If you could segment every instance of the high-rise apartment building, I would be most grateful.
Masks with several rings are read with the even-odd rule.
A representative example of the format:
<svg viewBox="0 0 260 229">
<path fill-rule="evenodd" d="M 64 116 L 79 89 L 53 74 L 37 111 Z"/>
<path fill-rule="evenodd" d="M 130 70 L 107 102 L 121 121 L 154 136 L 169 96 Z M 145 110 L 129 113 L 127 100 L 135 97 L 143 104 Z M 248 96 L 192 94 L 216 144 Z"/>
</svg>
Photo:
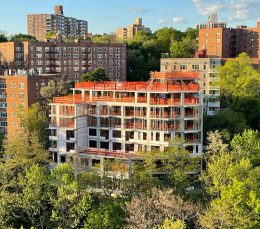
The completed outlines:
<svg viewBox="0 0 260 229">
<path fill-rule="evenodd" d="M 84 20 L 79 20 L 71 17 L 67 17 L 63 15 L 63 7 L 59 5 L 55 6 L 55 10 L 54 14 L 33 14 L 27 15 L 27 20 L 28 34 L 32 36 L 36 37 L 37 40 L 42 41 L 46 41 L 46 34 L 49 32 L 53 32 L 57 34 L 61 34 L 62 36 L 69 37 L 67 36 L 75 37 L 79 37 L 87 35 L 88 31 L 88 22 Z"/>
<path fill-rule="evenodd" d="M 146 27 L 142 24 L 142 18 L 137 18 L 136 17 L 135 22 L 136 23 L 128 25 L 128 27 L 126 28 L 117 28 L 116 33 L 116 35 L 118 40 L 122 40 L 133 39 L 135 35 L 136 35 L 138 31 L 147 32 L 151 32 L 150 28 Z"/>
<path fill-rule="evenodd" d="M 0 132 L 4 134 L 8 134 L 8 136 L 12 136 L 18 132 L 23 126 L 21 120 L 25 115 L 29 107 L 34 103 L 39 102 L 43 107 L 46 101 L 41 98 L 40 93 L 41 88 L 47 85 L 50 80 L 56 79 L 56 80 L 60 79 L 60 75 L 44 74 L 46 75 L 32 75 L 25 71 L 18 71 L 15 75 L 10 69 L 9 73 L 8 71 L 0 77 Z"/>
<path fill-rule="evenodd" d="M 204 104 L 204 112 L 208 115 L 213 115 L 215 111 L 220 110 L 220 88 L 218 85 L 218 79 L 216 74 L 216 67 L 220 67 L 222 64 L 222 60 L 219 58 L 162 58 L 161 61 L 160 72 L 195 72 L 199 73 L 199 80 L 198 80 L 200 87 L 200 91 L 203 96 Z"/>
<path fill-rule="evenodd" d="M 66 43 L 57 41 L 47 42 L 40 42 L 36 41 L 28 42 L 6 42 L 0 43 L 0 56 L 6 65 L 22 69 L 32 69 L 40 74 L 60 74 L 68 80 L 75 81 L 79 81 L 81 75 L 86 72 L 90 71 L 97 68 L 104 68 L 108 77 L 112 80 L 117 81 L 126 81 L 126 45 L 118 43 L 107 43 L 109 44 L 94 43 L 84 40 L 83 41 Z"/>
<path fill-rule="evenodd" d="M 202 24 L 197 26 L 199 29 L 199 50 L 206 50 L 207 57 L 220 58 L 233 58 L 237 57 L 240 53 L 245 52 L 252 58 L 254 58 L 257 63 L 260 58 L 260 50 L 259 52 L 260 44 L 260 22 L 257 22 L 257 26 L 253 28 L 249 28 L 246 26 L 239 26 L 236 28 L 227 28 L 225 23 L 218 23 L 216 15 L 212 16 L 207 24 Z"/>
<path fill-rule="evenodd" d="M 50 150 L 53 154 L 53 159 L 54 163 L 71 162 L 76 167 L 81 167 L 85 168 L 90 167 L 106 158 L 120 158 L 129 162 L 139 156 L 138 151 L 165 150 L 170 146 L 170 142 L 174 142 L 177 137 L 184 141 L 184 147 L 196 156 L 202 154 L 202 98 L 197 81 L 199 76 L 198 72 L 151 72 L 151 79 L 147 82 L 82 82 L 76 83 L 73 89 L 73 94 L 69 96 L 54 98 L 51 108 L 50 118 L 51 120 L 50 126 L 51 134 L 49 138 L 51 142 Z"/>
</svg>

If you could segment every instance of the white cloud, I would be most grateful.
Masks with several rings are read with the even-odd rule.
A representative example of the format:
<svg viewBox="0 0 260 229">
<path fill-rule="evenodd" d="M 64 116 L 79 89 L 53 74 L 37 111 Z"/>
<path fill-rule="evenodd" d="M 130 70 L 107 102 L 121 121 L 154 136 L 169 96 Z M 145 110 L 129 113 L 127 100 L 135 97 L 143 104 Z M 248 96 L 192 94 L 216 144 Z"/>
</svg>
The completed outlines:
<svg viewBox="0 0 260 229">
<path fill-rule="evenodd" d="M 172 20 L 174 24 L 187 24 L 186 18 L 185 20 L 183 17 L 174 17 Z"/>
<path fill-rule="evenodd" d="M 213 13 L 218 13 L 222 15 L 229 16 L 229 20 L 232 21 L 245 20 L 252 19 L 256 20 L 260 15 L 259 10 L 260 12 L 260 0 L 222 0 L 214 1 L 214 2 L 210 0 L 192 0 L 198 14 L 203 15 L 209 15 Z"/>
<path fill-rule="evenodd" d="M 218 12 L 225 9 L 225 5 L 220 1 L 213 2 L 208 0 L 192 0 L 192 1 L 194 4 L 198 13 L 198 14 L 203 15 L 207 15 Z"/>
</svg>

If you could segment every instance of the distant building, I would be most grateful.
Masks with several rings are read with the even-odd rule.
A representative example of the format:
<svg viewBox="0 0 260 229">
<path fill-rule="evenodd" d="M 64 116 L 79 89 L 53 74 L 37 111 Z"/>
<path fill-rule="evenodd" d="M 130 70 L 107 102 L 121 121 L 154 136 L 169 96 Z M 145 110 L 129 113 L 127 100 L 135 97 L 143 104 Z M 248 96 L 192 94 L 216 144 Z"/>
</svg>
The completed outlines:
<svg viewBox="0 0 260 229">
<path fill-rule="evenodd" d="M 0 74 L 0 132 L 4 134 L 8 134 L 8 137 L 16 134 L 23 126 L 21 120 L 25 115 L 31 105 L 37 102 L 39 102 L 41 106 L 45 106 L 45 100 L 41 100 L 40 91 L 42 87 L 47 86 L 49 81 L 54 79 L 56 81 L 62 76 L 58 75 L 49 74 L 41 75 L 32 75 L 25 71 L 19 71 L 14 74 L 14 71 L 9 70 L 9 71 L 6 70 L 2 77 Z"/>
<path fill-rule="evenodd" d="M 216 75 L 216 67 L 221 67 L 223 60 L 219 58 L 162 58 L 161 61 L 160 72 L 195 72 L 199 73 L 199 77 L 198 81 L 200 86 L 200 91 L 203 96 L 204 104 L 203 108 L 205 113 L 208 115 L 213 115 L 215 111 L 220 110 L 220 87 L 216 84 L 218 84 L 219 80 Z"/>
<path fill-rule="evenodd" d="M 135 22 L 136 23 L 128 25 L 128 27 L 126 28 L 117 28 L 116 35 L 118 40 L 124 40 L 133 39 L 135 35 L 136 35 L 138 31 L 147 32 L 151 32 L 150 28 L 146 27 L 142 24 L 142 18 L 137 18 L 136 17 Z"/>
<path fill-rule="evenodd" d="M 72 81 L 79 81 L 81 75 L 86 72 L 99 68 L 104 68 L 108 77 L 112 80 L 117 81 L 126 81 L 126 45 L 121 43 L 93 43 L 89 41 L 83 40 L 76 42 L 61 42 L 57 41 L 43 42 L 36 41 L 26 42 L 8 42 L 0 43 L 0 61 L 2 60 L 3 64 L 10 68 L 23 69 L 33 69 L 40 74 L 61 74 L 66 79 Z"/>
<path fill-rule="evenodd" d="M 84 36 L 88 34 L 88 22 L 84 20 L 79 20 L 71 17 L 67 17 L 63 15 L 63 6 L 57 5 L 54 10 L 55 10 L 54 14 L 31 14 L 27 15 L 27 20 L 28 34 L 32 36 L 36 37 L 37 40 L 42 41 L 46 41 L 46 34 L 49 32 L 53 32 L 57 34 L 61 34 L 62 36 L 69 37 L 67 36 L 76 37 L 80 37 Z"/>
<path fill-rule="evenodd" d="M 175 140 L 179 138 L 185 142 L 183 146 L 194 156 L 202 154 L 202 121 L 203 117 L 202 112 L 202 99 L 197 82 L 199 76 L 198 72 L 151 72 L 151 79 L 147 82 L 80 82 L 75 84 L 72 95 L 63 97 L 57 97 L 52 100 L 50 117 L 51 121 L 50 126 L 51 133 L 49 138 L 51 142 L 50 150 L 53 154 L 53 159 L 54 163 L 70 162 L 77 168 L 89 168 L 107 159 L 120 158 L 124 161 L 131 167 L 131 161 L 138 158 L 138 152 L 143 151 L 143 152 L 155 150 L 163 151 L 168 149 Z"/>
<path fill-rule="evenodd" d="M 199 29 L 199 50 L 205 50 L 207 57 L 220 58 L 233 58 L 237 57 L 240 53 L 245 52 L 257 63 L 259 63 L 260 55 L 260 20 L 257 24 L 255 28 L 247 28 L 247 26 L 239 26 L 236 28 L 227 28 L 225 23 L 219 23 L 217 20 L 217 15 L 215 14 L 209 18 L 209 22 L 206 24 L 202 24 L 197 26 Z"/>
<path fill-rule="evenodd" d="M 23 68 L 24 64 L 24 47 L 22 43 L 20 42 L 3 42 L 1 43 L 0 44 L 0 66 L 5 67 L 10 69 L 17 68 Z"/>
</svg>

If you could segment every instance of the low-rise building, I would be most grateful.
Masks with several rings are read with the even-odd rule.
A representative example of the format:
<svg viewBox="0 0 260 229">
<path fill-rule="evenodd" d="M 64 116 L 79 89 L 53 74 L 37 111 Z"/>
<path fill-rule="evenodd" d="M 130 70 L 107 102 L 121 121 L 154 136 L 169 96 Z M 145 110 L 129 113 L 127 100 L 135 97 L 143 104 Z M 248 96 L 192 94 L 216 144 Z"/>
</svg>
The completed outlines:
<svg viewBox="0 0 260 229">
<path fill-rule="evenodd" d="M 204 112 L 208 115 L 213 115 L 215 111 L 220 110 L 220 88 L 218 84 L 219 79 L 216 73 L 216 68 L 221 66 L 223 61 L 219 58 L 161 58 L 161 64 L 160 68 L 161 72 L 195 72 L 199 73 L 199 78 L 200 92 L 202 93 L 204 101 Z"/>
<path fill-rule="evenodd" d="M 175 139 L 180 139 L 185 142 L 184 147 L 191 152 L 192 155 L 200 155 L 202 152 L 202 123 L 203 119 L 202 110 L 202 98 L 197 81 L 199 77 L 199 72 L 151 72 L 151 79 L 147 82 L 82 82 L 76 83 L 73 89 L 73 94 L 69 96 L 54 98 L 52 105 L 51 103 L 50 124 L 51 134 L 49 138 L 51 142 L 50 150 L 53 154 L 53 159 L 54 163 L 71 162 L 76 167 L 90 167 L 97 162 L 105 158 L 120 158 L 129 162 L 137 157 L 139 151 L 166 150 Z"/>
</svg>

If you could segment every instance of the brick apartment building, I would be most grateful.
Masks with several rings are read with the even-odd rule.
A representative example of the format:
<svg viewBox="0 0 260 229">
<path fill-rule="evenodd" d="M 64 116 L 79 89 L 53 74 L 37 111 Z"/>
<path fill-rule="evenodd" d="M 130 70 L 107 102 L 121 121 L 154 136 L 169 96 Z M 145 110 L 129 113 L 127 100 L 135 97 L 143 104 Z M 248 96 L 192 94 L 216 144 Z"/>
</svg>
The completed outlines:
<svg viewBox="0 0 260 229">
<path fill-rule="evenodd" d="M 136 35 L 138 31 L 147 32 L 151 32 L 150 28 L 146 27 L 142 24 L 142 18 L 136 18 L 134 24 L 129 24 L 127 28 L 117 28 L 116 33 L 117 39 L 120 40 L 124 40 L 133 39 L 135 35 Z"/>
<path fill-rule="evenodd" d="M 27 42 L 6 42 L 0 43 L 0 57 L 1 64 L 9 65 L 9 68 L 14 67 L 22 69 L 32 69 L 41 74 L 60 74 L 69 80 L 75 81 L 79 81 L 81 75 L 86 72 L 90 71 L 99 67 L 105 69 L 107 75 L 111 80 L 118 81 L 126 81 L 126 45 L 121 43 L 111 43 L 105 44 L 95 43 L 85 40 L 80 40 L 82 41 L 68 43 L 56 41 L 42 42 L 35 41 Z"/>
<path fill-rule="evenodd" d="M 202 154 L 202 98 L 197 81 L 199 76 L 199 72 L 151 72 L 151 79 L 147 82 L 80 82 L 75 84 L 72 95 L 63 97 L 57 97 L 52 100 L 50 117 L 51 121 L 50 126 L 51 134 L 49 138 L 51 142 L 50 150 L 53 154 L 53 159 L 54 163 L 70 162 L 77 168 L 90 168 L 98 162 L 102 162 L 105 158 L 119 158 L 126 161 L 131 165 L 131 161 L 138 157 L 138 151 L 145 151 L 158 150 L 163 151 L 170 147 L 170 142 L 178 137 L 185 141 L 184 146 L 194 156 Z"/>
<path fill-rule="evenodd" d="M 80 37 L 85 36 L 88 32 L 88 22 L 84 20 L 79 20 L 71 17 L 67 17 L 63 15 L 63 6 L 57 5 L 54 9 L 54 14 L 33 14 L 27 15 L 27 22 L 28 34 L 35 37 L 39 41 L 46 41 L 46 34 L 49 32 L 54 32 L 57 34 L 61 34 L 62 36 L 69 37 L 67 36 L 76 37 Z"/>
<path fill-rule="evenodd" d="M 22 43 L 20 42 L 3 42 L 1 43 L 0 44 L 0 66 L 11 69 L 23 68 L 24 64 L 24 47 Z"/>
<path fill-rule="evenodd" d="M 31 105 L 38 102 L 43 106 L 45 105 L 45 101 L 41 99 L 40 92 L 41 88 L 47 85 L 50 80 L 55 79 L 60 79 L 60 75 L 44 74 L 46 75 L 31 75 L 24 71 L 19 71 L 15 75 L 10 71 L 0 76 L 0 132 L 4 134 L 8 134 L 8 136 L 12 136 L 23 127 L 21 123 L 21 118 L 23 118 L 26 112 Z"/>
<path fill-rule="evenodd" d="M 255 62 L 259 63 L 260 55 L 260 22 L 257 22 L 257 26 L 253 28 L 249 28 L 246 26 L 239 26 L 236 28 L 227 28 L 226 23 L 219 23 L 217 20 L 217 14 L 211 16 L 207 24 L 201 24 L 196 27 L 199 28 L 199 50 L 206 50 L 206 54 L 208 57 L 219 58 L 233 58 L 237 57 L 240 53 L 245 52 L 252 58 L 253 58 Z"/>
<path fill-rule="evenodd" d="M 200 86 L 200 91 L 203 96 L 204 102 L 204 112 L 208 115 L 213 115 L 215 111 L 220 110 L 220 88 L 221 87 L 217 86 L 218 79 L 216 75 L 216 67 L 220 67 L 224 61 L 220 58 L 161 58 L 160 71 L 163 72 L 199 72 L 199 78 L 198 82 Z"/>
</svg>

